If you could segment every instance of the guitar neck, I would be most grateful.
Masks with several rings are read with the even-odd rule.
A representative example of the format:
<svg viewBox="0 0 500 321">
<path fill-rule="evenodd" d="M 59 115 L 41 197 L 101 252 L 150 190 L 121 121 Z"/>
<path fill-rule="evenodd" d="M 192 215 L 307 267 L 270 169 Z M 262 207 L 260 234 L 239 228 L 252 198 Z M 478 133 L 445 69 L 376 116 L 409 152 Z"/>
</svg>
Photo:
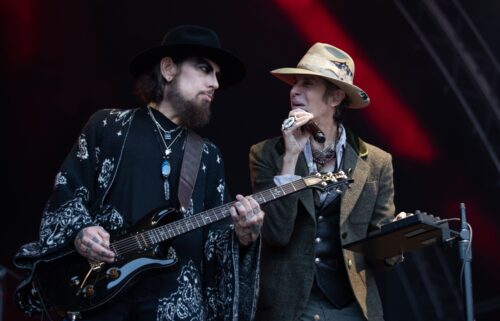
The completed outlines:
<svg viewBox="0 0 500 321">
<path fill-rule="evenodd" d="M 176 221 L 150 230 L 137 235 L 131 236 L 141 242 L 145 239 L 144 243 L 150 246 L 170 239 L 193 230 L 221 220 L 230 216 L 230 208 L 234 205 L 236 201 L 234 201 L 223 205 Z M 299 191 L 308 187 L 302 178 L 292 182 L 271 188 L 252 195 L 253 198 L 261 205 L 285 196 Z"/>
</svg>

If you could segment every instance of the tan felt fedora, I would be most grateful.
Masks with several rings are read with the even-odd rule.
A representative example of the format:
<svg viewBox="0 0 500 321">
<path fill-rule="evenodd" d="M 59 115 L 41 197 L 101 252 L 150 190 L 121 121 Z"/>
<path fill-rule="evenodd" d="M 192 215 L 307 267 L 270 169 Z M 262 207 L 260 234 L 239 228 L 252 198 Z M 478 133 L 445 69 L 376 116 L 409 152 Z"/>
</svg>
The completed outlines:
<svg viewBox="0 0 500 321">
<path fill-rule="evenodd" d="M 353 84 L 354 74 L 354 61 L 348 54 L 340 49 L 328 44 L 318 42 L 313 45 L 299 62 L 296 68 L 282 68 L 271 71 L 271 74 L 290 85 L 294 84 L 296 76 L 306 76 L 304 75 L 318 76 L 333 83 L 341 89 L 345 91 L 350 100 L 349 108 L 364 108 L 371 102 L 365 91 Z"/>
</svg>

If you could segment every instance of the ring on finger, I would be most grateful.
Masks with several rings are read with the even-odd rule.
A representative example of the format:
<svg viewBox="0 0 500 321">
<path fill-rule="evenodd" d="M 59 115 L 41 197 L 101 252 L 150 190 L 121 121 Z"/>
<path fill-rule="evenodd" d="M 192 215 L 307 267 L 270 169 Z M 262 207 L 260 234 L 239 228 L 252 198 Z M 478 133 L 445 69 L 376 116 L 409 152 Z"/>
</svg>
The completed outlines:
<svg viewBox="0 0 500 321">
<path fill-rule="evenodd" d="M 283 121 L 282 126 L 282 130 L 286 130 L 292 127 L 293 127 L 296 122 L 296 117 L 294 116 L 290 116 Z"/>
</svg>

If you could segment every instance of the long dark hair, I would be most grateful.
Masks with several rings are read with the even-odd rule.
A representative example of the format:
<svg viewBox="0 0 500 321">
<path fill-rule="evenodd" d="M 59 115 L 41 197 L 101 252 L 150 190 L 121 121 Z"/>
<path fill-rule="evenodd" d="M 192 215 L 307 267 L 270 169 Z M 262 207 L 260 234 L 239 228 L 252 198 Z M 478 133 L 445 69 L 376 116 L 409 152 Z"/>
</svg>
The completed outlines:
<svg viewBox="0 0 500 321">
<path fill-rule="evenodd" d="M 161 73 L 160 66 L 160 61 L 145 70 L 136 80 L 134 93 L 139 97 L 139 99 L 145 103 L 153 102 L 158 104 L 163 100 L 164 96 L 164 90 L 167 82 Z M 176 56 L 171 56 L 173 62 L 177 65 L 181 64 L 187 57 L 184 55 L 178 55 Z"/>
<path fill-rule="evenodd" d="M 141 74 L 136 81 L 135 88 L 135 94 L 145 103 L 153 102 L 160 103 L 163 99 L 163 94 L 164 88 L 167 82 L 161 73 L 160 68 L 160 63 L 158 62 L 149 69 Z"/>
</svg>

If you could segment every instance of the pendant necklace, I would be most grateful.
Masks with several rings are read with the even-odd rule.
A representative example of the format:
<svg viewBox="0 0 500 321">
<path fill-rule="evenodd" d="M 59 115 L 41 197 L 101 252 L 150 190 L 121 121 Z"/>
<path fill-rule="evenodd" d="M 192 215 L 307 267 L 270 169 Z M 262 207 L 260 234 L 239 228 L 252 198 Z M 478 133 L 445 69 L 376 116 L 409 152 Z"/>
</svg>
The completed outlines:
<svg viewBox="0 0 500 321">
<path fill-rule="evenodd" d="M 336 148 L 339 134 L 337 128 L 337 134 L 332 143 L 328 146 L 321 150 L 314 149 L 311 142 L 311 147 L 313 160 L 316 164 L 320 172 L 325 165 L 325 164 L 331 161 L 332 160 L 336 159 Z M 335 170 L 337 167 L 337 163 L 335 163 Z"/>
<path fill-rule="evenodd" d="M 166 140 L 170 140 L 173 132 L 177 131 L 181 126 L 177 126 L 177 127 L 170 130 L 168 130 L 164 129 L 161 125 L 155 118 L 151 111 L 151 108 L 153 107 L 148 106 L 148 109 L 151 116 L 152 121 L 153 121 L 157 128 L 162 134 L 164 139 Z"/>
<path fill-rule="evenodd" d="M 174 144 L 183 133 L 185 128 L 181 127 L 180 126 L 172 130 L 168 131 L 164 130 L 157 121 L 154 116 L 150 106 L 148 106 L 148 113 L 153 123 L 156 128 L 154 131 L 158 133 L 160 140 L 156 137 L 162 151 L 162 157 L 163 159 L 161 167 L 161 174 L 164 179 L 164 195 L 166 200 L 169 200 L 170 196 L 170 190 L 169 185 L 168 178 L 171 172 L 171 165 L 169 161 L 169 157 L 172 152 L 172 147 Z M 170 139 L 170 134 L 180 128 L 181 129 L 172 141 L 167 145 L 165 139 Z M 168 138 L 166 138 L 165 133 L 168 133 Z"/>
</svg>

